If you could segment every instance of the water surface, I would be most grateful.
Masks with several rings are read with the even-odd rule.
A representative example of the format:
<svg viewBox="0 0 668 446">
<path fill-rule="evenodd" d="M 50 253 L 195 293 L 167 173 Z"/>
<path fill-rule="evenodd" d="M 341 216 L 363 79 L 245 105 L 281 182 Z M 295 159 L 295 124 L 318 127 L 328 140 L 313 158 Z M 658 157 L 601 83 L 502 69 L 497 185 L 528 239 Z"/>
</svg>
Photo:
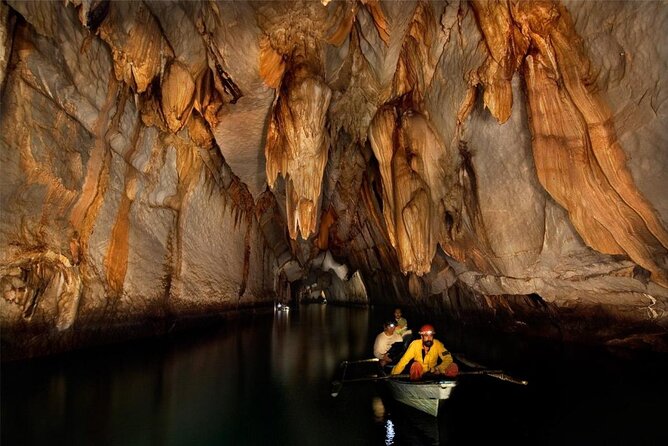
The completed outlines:
<svg viewBox="0 0 668 446">
<path fill-rule="evenodd" d="M 72 444 L 77 445 L 304 445 L 479 444 L 668 444 L 666 430 L 668 391 L 665 357 L 624 359 L 575 351 L 548 344 L 542 345 L 508 337 L 449 331 L 435 321 L 440 337 L 450 349 L 495 368 L 502 367 L 531 381 L 527 387 L 483 377 L 463 378 L 436 419 L 389 400 L 381 383 L 348 384 L 335 399 L 330 396 L 330 384 L 343 360 L 370 357 L 372 343 L 388 310 L 371 310 L 309 304 L 285 313 L 268 313 L 221 323 L 215 327 L 163 337 L 2 366 L 2 445 Z M 409 316 L 409 324 L 424 322 Z"/>
</svg>

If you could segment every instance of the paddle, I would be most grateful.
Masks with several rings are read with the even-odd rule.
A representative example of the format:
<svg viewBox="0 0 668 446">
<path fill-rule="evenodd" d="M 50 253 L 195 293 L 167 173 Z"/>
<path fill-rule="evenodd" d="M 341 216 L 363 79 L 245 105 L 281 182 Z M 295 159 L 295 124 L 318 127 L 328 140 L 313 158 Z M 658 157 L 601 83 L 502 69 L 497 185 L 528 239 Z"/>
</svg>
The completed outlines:
<svg viewBox="0 0 668 446">
<path fill-rule="evenodd" d="M 528 381 L 519 379 L 509 375 L 501 370 L 493 370 L 485 369 L 482 365 L 468 359 L 459 354 L 453 354 L 453 356 L 457 358 L 457 360 L 463 364 L 473 368 L 480 369 L 476 370 L 467 372 L 460 372 L 459 375 L 469 375 L 480 374 L 489 376 L 498 379 L 516 384 L 523 385 L 528 385 Z"/>
<path fill-rule="evenodd" d="M 368 363 L 379 362 L 379 359 L 374 357 L 374 358 L 350 361 L 342 361 L 339 367 L 342 371 L 340 380 L 334 380 L 332 383 L 332 391 L 331 393 L 332 397 L 336 397 L 340 391 L 345 381 L 346 382 L 350 382 L 355 380 L 345 380 L 345 376 L 347 371 L 348 364 L 359 364 Z"/>
<path fill-rule="evenodd" d="M 340 381 L 336 380 L 332 382 L 332 388 L 331 397 L 337 397 L 344 383 L 365 382 L 381 380 L 385 380 L 399 378 L 407 378 L 410 376 L 407 374 L 401 374 L 399 375 L 388 375 L 367 377 L 344 380 Z"/>
<path fill-rule="evenodd" d="M 340 380 L 333 380 L 332 387 L 331 397 L 337 397 L 345 383 L 365 382 L 398 378 L 408 378 L 409 374 L 375 376 L 349 379 L 345 379 L 348 365 L 353 364 L 358 364 L 379 362 L 379 358 L 370 358 L 361 360 L 345 361 L 341 362 L 340 367 L 342 371 Z M 462 363 L 477 370 L 459 372 L 457 376 L 485 375 L 508 382 L 520 385 L 528 385 L 528 381 L 519 379 L 509 375 L 502 370 L 486 369 L 481 365 L 461 356 L 458 353 L 455 357 Z"/>
<path fill-rule="evenodd" d="M 501 370 L 476 370 L 474 371 L 469 371 L 461 372 L 456 376 L 467 375 L 484 375 L 492 377 L 498 379 L 516 384 L 523 385 L 528 385 L 528 381 L 515 378 L 507 374 Z"/>
<path fill-rule="evenodd" d="M 346 370 L 347 372 L 348 361 L 343 361 L 340 366 L 340 369 L 342 369 L 341 378 L 340 382 L 336 380 L 332 382 L 332 389 L 331 396 L 336 397 L 340 391 L 343 385 L 345 378 Z"/>
<path fill-rule="evenodd" d="M 393 379 L 402 379 L 409 378 L 410 374 L 387 375 L 356 378 L 345 380 L 345 372 L 341 380 L 336 380 L 332 382 L 332 388 L 331 397 L 337 397 L 345 383 L 368 382 L 373 381 Z M 484 375 L 516 384 L 523 385 L 527 385 L 528 381 L 515 378 L 505 373 L 501 370 L 475 370 L 473 371 L 467 371 L 459 372 L 456 377 L 448 377 L 447 380 L 454 380 L 458 377 L 476 375 Z M 444 379 L 435 374 L 431 379 L 415 382 L 425 382 L 438 381 Z"/>
<path fill-rule="evenodd" d="M 341 366 L 351 364 L 355 364 L 370 363 L 377 362 L 381 361 L 379 359 L 374 357 L 375 358 L 364 359 L 360 360 L 348 361 L 342 361 Z"/>
</svg>

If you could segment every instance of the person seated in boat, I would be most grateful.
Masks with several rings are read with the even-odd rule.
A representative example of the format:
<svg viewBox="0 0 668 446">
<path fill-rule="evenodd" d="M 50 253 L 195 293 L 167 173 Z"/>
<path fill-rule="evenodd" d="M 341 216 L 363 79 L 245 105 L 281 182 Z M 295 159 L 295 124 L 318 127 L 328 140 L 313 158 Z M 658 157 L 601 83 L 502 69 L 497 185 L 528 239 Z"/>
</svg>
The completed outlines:
<svg viewBox="0 0 668 446">
<path fill-rule="evenodd" d="M 455 377 L 458 373 L 458 366 L 453 360 L 452 356 L 442 343 L 438 340 L 434 338 L 435 330 L 433 326 L 429 324 L 424 324 L 419 331 L 420 338 L 412 342 L 397 364 L 392 368 L 391 375 L 397 375 L 402 373 L 411 360 L 413 361 L 410 368 L 410 376 L 411 380 L 417 380 L 423 378 L 425 374 L 442 375 L 449 377 Z"/>
<path fill-rule="evenodd" d="M 377 335 L 374 344 L 374 356 L 379 359 L 382 366 L 396 362 L 403 352 L 403 340 L 401 336 L 395 332 L 396 328 L 396 325 L 394 321 L 388 321 L 384 323 L 382 332 Z"/>
<path fill-rule="evenodd" d="M 397 325 L 396 332 L 398 334 L 403 338 L 405 342 L 410 339 L 412 335 L 412 331 L 408 329 L 407 320 L 403 316 L 401 308 L 397 307 L 394 310 L 394 316 L 395 324 Z"/>
</svg>

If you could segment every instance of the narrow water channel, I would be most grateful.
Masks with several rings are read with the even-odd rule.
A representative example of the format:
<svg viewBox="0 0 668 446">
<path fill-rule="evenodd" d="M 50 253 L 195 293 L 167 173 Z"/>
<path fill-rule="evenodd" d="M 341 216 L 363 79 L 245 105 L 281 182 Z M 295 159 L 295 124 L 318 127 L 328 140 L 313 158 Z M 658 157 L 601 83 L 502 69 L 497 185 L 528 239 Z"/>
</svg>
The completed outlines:
<svg viewBox="0 0 668 446">
<path fill-rule="evenodd" d="M 217 326 L 166 337 L 77 352 L 56 357 L 2 365 L 1 424 L 1 445 L 315 445 L 526 444 L 668 444 L 665 424 L 668 419 L 668 368 L 664 357 L 624 359 L 576 353 L 552 346 L 529 345 L 520 340 L 500 337 L 484 337 L 441 329 L 438 336 L 452 350 L 530 379 L 527 387 L 484 377 L 463 378 L 436 419 L 388 399 L 381 382 L 346 384 L 337 398 L 330 397 L 331 384 L 341 360 L 367 358 L 386 311 L 309 304 L 288 312 L 267 313 L 221 323 Z"/>
</svg>

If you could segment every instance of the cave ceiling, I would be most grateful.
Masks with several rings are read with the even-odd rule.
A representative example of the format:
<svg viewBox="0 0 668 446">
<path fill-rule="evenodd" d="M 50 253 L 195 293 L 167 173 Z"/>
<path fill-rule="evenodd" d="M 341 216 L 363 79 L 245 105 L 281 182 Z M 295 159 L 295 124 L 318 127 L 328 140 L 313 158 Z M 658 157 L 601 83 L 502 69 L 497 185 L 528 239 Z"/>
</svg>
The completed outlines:
<svg viewBox="0 0 668 446">
<path fill-rule="evenodd" d="M 9 0 L 0 4 L 0 81 L 2 89 L 0 128 L 0 272 L 2 325 L 71 328 L 73 324 L 150 314 L 199 313 L 295 296 L 307 286 L 325 289 L 333 298 L 416 305 L 432 302 L 460 311 L 471 298 L 490 311 L 515 311 L 499 296 L 534 296 L 551 309 L 596 311 L 664 333 L 668 323 L 668 6 L 665 2 L 521 1 L 214 1 L 97 1 L 34 2 Z"/>
</svg>

